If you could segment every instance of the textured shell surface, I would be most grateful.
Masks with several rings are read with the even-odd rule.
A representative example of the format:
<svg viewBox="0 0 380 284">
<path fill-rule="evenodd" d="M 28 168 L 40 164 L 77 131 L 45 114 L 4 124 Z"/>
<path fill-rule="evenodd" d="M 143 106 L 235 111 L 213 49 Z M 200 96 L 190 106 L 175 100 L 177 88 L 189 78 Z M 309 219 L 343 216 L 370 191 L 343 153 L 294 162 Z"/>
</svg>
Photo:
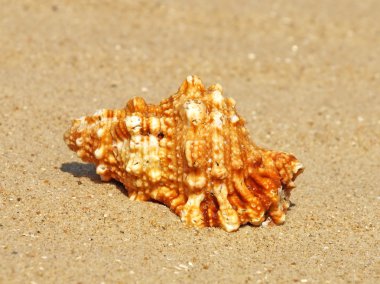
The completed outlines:
<svg viewBox="0 0 380 284">
<path fill-rule="evenodd" d="M 250 139 L 243 120 L 236 111 L 234 99 L 223 97 L 221 85 L 217 84 L 206 89 L 197 76 L 188 76 L 176 93 L 158 105 L 147 104 L 142 97 L 135 97 L 128 101 L 124 108 L 115 110 L 99 110 L 93 115 L 74 120 L 71 127 L 64 135 L 65 142 L 82 160 L 96 165 L 96 171 L 105 182 L 114 179 L 124 184 L 131 200 L 154 200 L 166 205 L 188 225 L 198 227 L 220 227 L 227 231 L 236 231 L 241 225 L 249 223 L 257 226 L 269 220 L 276 224 L 282 224 L 285 220 L 285 215 L 290 205 L 289 199 L 291 191 L 295 186 L 294 180 L 303 170 L 303 166 L 293 155 L 283 152 L 267 150 L 254 144 Z"/>
</svg>

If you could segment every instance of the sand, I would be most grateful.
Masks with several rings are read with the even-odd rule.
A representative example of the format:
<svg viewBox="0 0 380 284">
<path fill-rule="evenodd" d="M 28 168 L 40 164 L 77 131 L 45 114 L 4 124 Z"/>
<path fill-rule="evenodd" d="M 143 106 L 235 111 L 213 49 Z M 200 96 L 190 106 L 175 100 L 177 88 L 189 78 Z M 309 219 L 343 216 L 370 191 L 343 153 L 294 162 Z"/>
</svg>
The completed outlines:
<svg viewBox="0 0 380 284">
<path fill-rule="evenodd" d="M 112 1 L 4 1 L 0 5 L 0 281 L 6 283 L 338 283 L 374 283 L 380 280 L 379 252 L 380 94 L 380 1 L 375 1 Z M 132 95 L 144 96 L 148 102 L 155 103 L 175 92 L 188 74 L 198 74 L 207 85 L 217 82 L 223 85 L 226 96 L 234 97 L 254 141 L 268 148 L 292 152 L 305 164 L 306 170 L 299 178 L 291 199 L 294 204 L 283 226 L 259 227 L 245 226 L 235 233 L 229 233 L 217 228 L 197 229 L 185 227 L 169 209 L 157 203 L 130 201 L 119 184 L 101 182 L 93 166 L 82 163 L 65 145 L 62 138 L 72 119 L 102 108 L 121 108 Z"/>
</svg>

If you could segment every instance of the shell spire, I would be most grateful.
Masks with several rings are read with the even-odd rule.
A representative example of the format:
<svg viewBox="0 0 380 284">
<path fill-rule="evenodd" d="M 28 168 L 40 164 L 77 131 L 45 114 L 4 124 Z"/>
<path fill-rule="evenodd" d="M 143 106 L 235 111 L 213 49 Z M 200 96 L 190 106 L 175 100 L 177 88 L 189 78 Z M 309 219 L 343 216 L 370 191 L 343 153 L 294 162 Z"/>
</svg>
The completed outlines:
<svg viewBox="0 0 380 284">
<path fill-rule="evenodd" d="M 148 105 L 142 97 L 135 97 L 128 101 L 125 108 L 116 110 L 99 110 L 93 115 L 74 120 L 71 127 L 64 135 L 65 142 L 82 160 L 96 165 L 96 171 L 104 181 L 114 179 L 123 183 L 131 200 L 154 200 L 166 205 L 188 225 L 199 227 L 221 227 L 227 231 L 235 231 L 242 225 L 247 223 L 259 225 L 269 218 L 276 224 L 282 224 L 290 204 L 289 198 L 295 179 L 303 170 L 303 166 L 293 155 L 282 152 L 271 151 L 257 146 L 250 141 L 243 119 L 236 112 L 234 99 L 224 98 L 222 88 L 218 83 L 206 89 L 198 76 L 188 76 L 174 95 L 164 100 L 158 105 Z"/>
</svg>

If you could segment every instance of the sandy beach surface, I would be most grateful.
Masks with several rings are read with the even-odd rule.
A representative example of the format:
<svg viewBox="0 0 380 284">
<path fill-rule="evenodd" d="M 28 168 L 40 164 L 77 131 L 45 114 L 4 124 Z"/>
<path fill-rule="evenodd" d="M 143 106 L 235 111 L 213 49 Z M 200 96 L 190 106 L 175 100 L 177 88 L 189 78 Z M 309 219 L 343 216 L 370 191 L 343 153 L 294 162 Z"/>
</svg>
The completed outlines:
<svg viewBox="0 0 380 284">
<path fill-rule="evenodd" d="M 294 283 L 379 283 L 380 122 L 380 1 L 328 1 L 110 1 L 10 1 L 0 0 L 0 283 Z M 218 82 L 224 87 L 224 94 L 236 100 L 239 113 L 245 118 L 253 141 L 268 148 L 295 153 L 307 169 L 298 179 L 291 200 L 295 204 L 288 213 L 284 226 L 257 227 L 245 226 L 235 233 L 229 233 L 217 228 L 196 229 L 185 227 L 169 209 L 157 203 L 130 201 L 119 183 L 101 183 L 93 166 L 83 163 L 64 144 L 63 135 L 71 120 L 101 108 L 120 108 L 133 96 L 143 96 L 148 102 L 156 103 L 174 93 L 188 74 L 198 74 L 207 85 Z"/>
</svg>

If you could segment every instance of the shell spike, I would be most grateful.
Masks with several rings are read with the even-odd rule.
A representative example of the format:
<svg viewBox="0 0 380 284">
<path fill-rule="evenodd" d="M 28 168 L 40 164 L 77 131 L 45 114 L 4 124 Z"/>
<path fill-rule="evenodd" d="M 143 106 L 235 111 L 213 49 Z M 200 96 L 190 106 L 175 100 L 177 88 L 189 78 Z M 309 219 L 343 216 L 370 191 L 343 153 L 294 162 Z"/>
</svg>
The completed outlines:
<svg viewBox="0 0 380 284">
<path fill-rule="evenodd" d="M 223 89 L 221 85 L 218 83 L 217 84 L 211 85 L 208 89 L 209 92 L 219 91 L 222 95 L 223 91 Z"/>
<path fill-rule="evenodd" d="M 205 90 L 205 88 L 201 80 L 198 76 L 194 75 L 189 75 L 184 81 L 178 91 L 179 94 L 185 94 L 189 96 L 198 96 L 202 94 Z"/>
<path fill-rule="evenodd" d="M 145 101 L 142 97 L 134 97 L 128 101 L 125 108 L 132 112 L 144 112 L 147 106 L 146 102 Z"/>
</svg>

